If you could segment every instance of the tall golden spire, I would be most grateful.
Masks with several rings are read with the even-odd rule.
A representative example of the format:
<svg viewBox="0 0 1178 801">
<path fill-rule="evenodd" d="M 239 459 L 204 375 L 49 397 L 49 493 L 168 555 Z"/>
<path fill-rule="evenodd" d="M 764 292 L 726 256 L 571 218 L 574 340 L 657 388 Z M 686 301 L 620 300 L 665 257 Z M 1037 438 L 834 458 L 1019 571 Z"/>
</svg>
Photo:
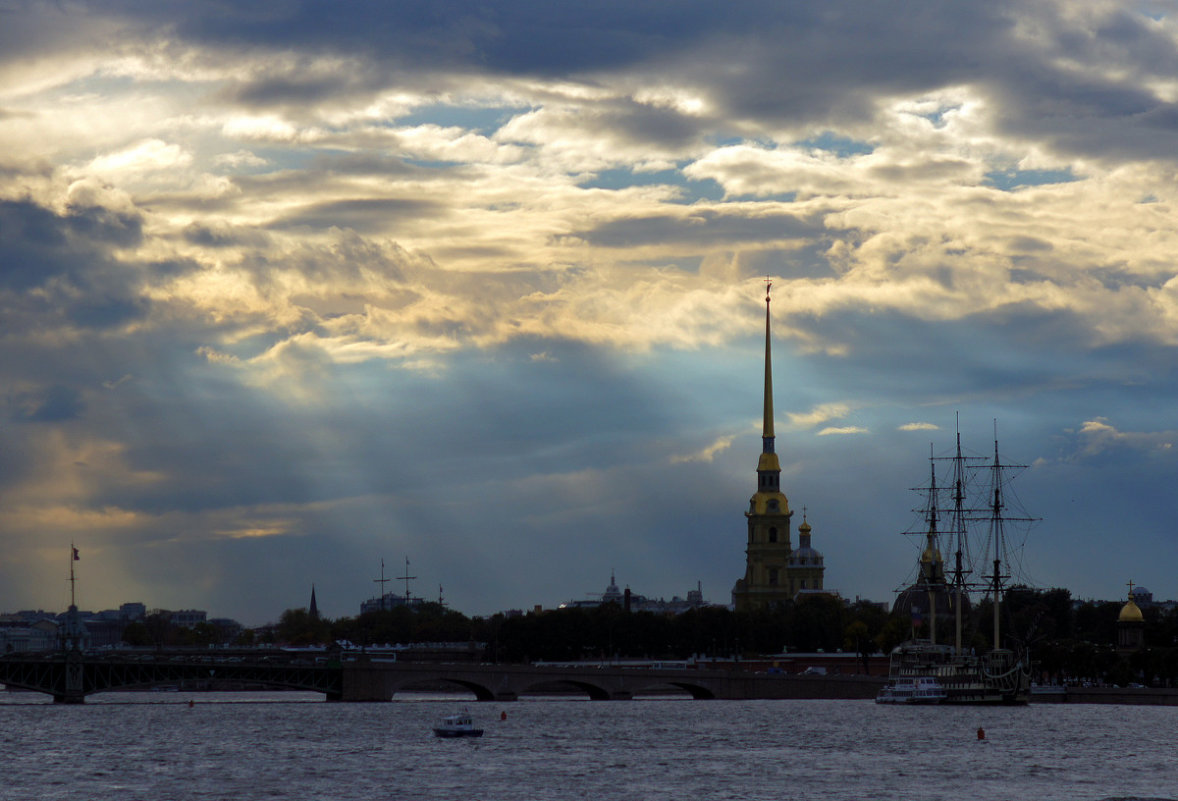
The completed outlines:
<svg viewBox="0 0 1178 801">
<path fill-rule="evenodd" d="M 766 277 L 766 294 L 765 357 L 763 441 L 763 453 L 774 453 L 774 433 L 771 356 L 770 317 L 770 298 L 771 280 Z"/>
<path fill-rule="evenodd" d="M 764 493 L 778 496 L 775 501 L 780 507 L 779 513 L 789 515 L 788 506 L 784 496 L 780 494 L 780 465 L 775 450 L 774 420 L 772 389 L 770 309 L 770 297 L 771 279 L 766 277 L 766 305 L 764 397 L 763 410 L 764 414 L 762 439 L 763 443 L 762 452 L 758 460 L 758 497 L 762 506 L 768 503 L 770 497 Z"/>
</svg>

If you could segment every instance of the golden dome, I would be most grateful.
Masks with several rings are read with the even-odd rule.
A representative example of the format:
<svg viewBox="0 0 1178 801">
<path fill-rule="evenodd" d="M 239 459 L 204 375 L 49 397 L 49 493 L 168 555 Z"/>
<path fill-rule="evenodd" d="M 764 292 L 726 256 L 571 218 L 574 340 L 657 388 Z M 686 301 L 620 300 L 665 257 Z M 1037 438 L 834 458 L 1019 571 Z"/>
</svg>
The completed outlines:
<svg viewBox="0 0 1178 801">
<path fill-rule="evenodd" d="M 1144 619 L 1143 615 L 1139 607 L 1130 599 L 1122 608 L 1118 617 L 1118 623 L 1143 623 Z"/>
</svg>

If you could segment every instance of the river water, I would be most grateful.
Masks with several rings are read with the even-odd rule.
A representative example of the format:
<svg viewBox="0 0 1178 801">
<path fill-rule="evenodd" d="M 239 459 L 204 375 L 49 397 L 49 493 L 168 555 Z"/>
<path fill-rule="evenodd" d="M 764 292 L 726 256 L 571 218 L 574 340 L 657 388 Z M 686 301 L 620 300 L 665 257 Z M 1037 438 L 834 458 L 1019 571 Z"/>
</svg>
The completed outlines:
<svg viewBox="0 0 1178 801">
<path fill-rule="evenodd" d="M 527 699 L 511 704 L 479 704 L 457 698 L 425 696 L 381 704 L 328 704 L 312 693 L 112 693 L 91 697 L 84 706 L 51 705 L 32 693 L 0 693 L 0 798 L 141 801 L 271 799 L 350 801 L 389 799 L 475 799 L 479 801 L 747 799 L 854 801 L 1068 799 L 1178 798 L 1178 759 L 1175 754 L 1178 708 L 1086 705 L 1033 705 L 1021 708 L 910 708 L 876 705 L 869 701 L 698 701 L 671 699 L 600 702 L 560 699 Z M 481 739 L 441 740 L 432 736 L 431 724 L 465 706 L 487 731 Z"/>
</svg>

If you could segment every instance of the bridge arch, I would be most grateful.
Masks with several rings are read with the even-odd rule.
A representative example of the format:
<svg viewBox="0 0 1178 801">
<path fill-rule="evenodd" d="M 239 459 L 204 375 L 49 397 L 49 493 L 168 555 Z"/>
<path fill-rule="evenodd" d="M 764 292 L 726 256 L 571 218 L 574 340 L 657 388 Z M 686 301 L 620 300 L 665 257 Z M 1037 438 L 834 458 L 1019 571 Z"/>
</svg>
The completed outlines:
<svg viewBox="0 0 1178 801">
<path fill-rule="evenodd" d="M 391 688 L 391 694 L 394 699 L 397 693 L 408 692 L 416 690 L 436 690 L 439 684 L 453 685 L 472 692 L 475 696 L 475 700 L 479 702 L 487 702 L 496 700 L 496 694 L 485 685 L 471 680 L 452 677 L 437 677 L 427 681 L 408 681 L 399 683 Z"/>
<path fill-rule="evenodd" d="M 563 690 L 576 690 L 586 693 L 591 700 L 609 700 L 615 696 L 611 692 L 601 685 L 571 678 L 557 678 L 547 679 L 522 686 L 518 693 L 542 694 L 546 691 L 553 692 L 559 692 Z"/>
<path fill-rule="evenodd" d="M 670 681 L 668 684 L 689 693 L 694 700 L 713 700 L 717 697 L 712 690 L 704 686 L 694 683 L 679 681 Z"/>
</svg>

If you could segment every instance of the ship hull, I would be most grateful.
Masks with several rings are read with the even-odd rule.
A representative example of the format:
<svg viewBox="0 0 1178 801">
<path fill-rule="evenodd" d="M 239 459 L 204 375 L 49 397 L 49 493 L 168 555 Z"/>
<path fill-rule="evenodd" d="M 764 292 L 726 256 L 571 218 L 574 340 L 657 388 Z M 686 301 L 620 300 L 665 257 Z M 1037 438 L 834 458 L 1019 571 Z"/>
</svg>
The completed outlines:
<svg viewBox="0 0 1178 801">
<path fill-rule="evenodd" d="M 892 651 L 889 667 L 889 683 L 880 696 L 891 694 L 897 688 L 917 682 L 936 682 L 944 696 L 939 704 L 970 705 L 1026 705 L 1030 696 L 1030 671 L 1026 657 L 1001 648 L 984 654 L 956 654 L 950 646 L 919 642 L 907 642 Z"/>
</svg>

